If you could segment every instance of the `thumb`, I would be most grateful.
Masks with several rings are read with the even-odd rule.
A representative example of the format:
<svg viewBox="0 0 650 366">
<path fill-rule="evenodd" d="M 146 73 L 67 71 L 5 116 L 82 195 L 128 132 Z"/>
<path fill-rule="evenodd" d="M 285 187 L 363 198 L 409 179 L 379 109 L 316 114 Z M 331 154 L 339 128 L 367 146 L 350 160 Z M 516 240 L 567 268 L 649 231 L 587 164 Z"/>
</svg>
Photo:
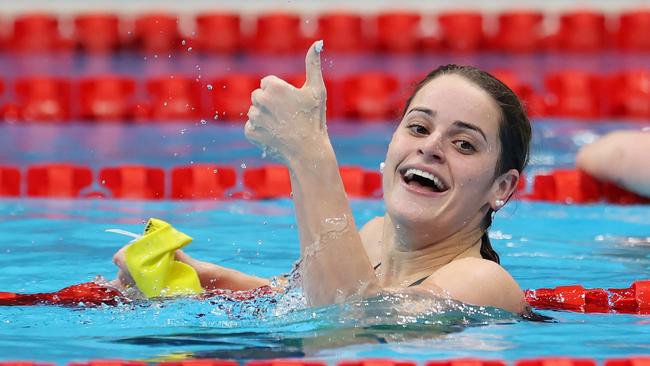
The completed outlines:
<svg viewBox="0 0 650 366">
<path fill-rule="evenodd" d="M 305 60 L 306 66 L 306 79 L 305 83 L 302 87 L 308 87 L 313 88 L 324 89 L 324 83 L 322 74 L 321 65 L 320 54 L 323 48 L 323 42 L 324 41 L 320 40 L 313 43 L 309 49 L 306 56 Z"/>
</svg>

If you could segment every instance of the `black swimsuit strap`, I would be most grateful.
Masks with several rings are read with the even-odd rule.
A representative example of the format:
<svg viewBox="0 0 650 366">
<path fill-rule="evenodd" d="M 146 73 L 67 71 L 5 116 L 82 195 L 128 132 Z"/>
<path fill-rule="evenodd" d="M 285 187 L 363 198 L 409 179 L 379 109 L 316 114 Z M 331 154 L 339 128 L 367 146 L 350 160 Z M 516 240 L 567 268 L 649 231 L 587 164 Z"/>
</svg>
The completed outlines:
<svg viewBox="0 0 650 366">
<path fill-rule="evenodd" d="M 424 281 L 430 277 L 430 275 L 428 275 L 410 284 L 408 287 L 413 287 L 419 285 L 424 282 Z M 379 263 L 373 267 L 374 269 L 375 270 L 376 270 L 381 266 L 381 262 Z"/>
</svg>

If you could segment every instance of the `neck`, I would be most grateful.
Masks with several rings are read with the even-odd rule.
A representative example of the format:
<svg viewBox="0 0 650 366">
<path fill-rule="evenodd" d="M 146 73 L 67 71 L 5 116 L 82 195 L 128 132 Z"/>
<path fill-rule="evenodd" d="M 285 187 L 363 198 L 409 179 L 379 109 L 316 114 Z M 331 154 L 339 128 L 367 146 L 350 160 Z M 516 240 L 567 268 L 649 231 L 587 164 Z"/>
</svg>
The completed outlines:
<svg viewBox="0 0 650 366">
<path fill-rule="evenodd" d="M 481 258 L 480 250 L 484 231 L 481 228 L 480 224 L 467 224 L 465 228 L 445 238 L 422 245 L 413 245 L 416 241 L 410 238 L 391 221 L 387 214 L 384 220 L 383 237 L 381 255 L 381 266 L 378 274 L 383 284 L 389 286 L 407 286 L 417 280 L 430 275 L 440 268 L 456 259 L 467 257 Z"/>
</svg>

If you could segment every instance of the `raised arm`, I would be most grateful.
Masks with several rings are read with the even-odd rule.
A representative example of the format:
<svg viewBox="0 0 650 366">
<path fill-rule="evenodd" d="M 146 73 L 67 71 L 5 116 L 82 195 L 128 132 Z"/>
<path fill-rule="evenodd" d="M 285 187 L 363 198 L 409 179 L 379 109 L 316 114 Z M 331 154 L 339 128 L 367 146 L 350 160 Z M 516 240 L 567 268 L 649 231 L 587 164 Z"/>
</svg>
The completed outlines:
<svg viewBox="0 0 650 366">
<path fill-rule="evenodd" d="M 245 128 L 246 137 L 286 164 L 290 172 L 301 246 L 301 272 L 305 294 L 311 306 L 340 302 L 355 296 L 363 297 L 379 292 L 380 287 L 364 248 L 353 218 L 340 176 L 336 159 L 327 131 L 325 117 L 326 91 L 321 72 L 320 51 L 323 45 L 320 40 L 312 45 L 306 56 L 306 81 L 302 88 L 297 88 L 274 76 L 268 76 L 261 80 L 261 88 L 252 92 L 252 105 L 248 113 L 249 120 Z"/>
</svg>

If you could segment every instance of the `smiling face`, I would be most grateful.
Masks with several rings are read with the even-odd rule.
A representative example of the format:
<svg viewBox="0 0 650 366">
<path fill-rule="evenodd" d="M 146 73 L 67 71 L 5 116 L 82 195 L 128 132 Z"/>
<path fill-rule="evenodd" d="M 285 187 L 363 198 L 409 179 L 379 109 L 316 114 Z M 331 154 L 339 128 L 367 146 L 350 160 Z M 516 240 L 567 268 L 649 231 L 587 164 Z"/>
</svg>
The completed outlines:
<svg viewBox="0 0 650 366">
<path fill-rule="evenodd" d="M 417 92 L 395 132 L 388 149 L 384 170 L 383 185 L 387 213 L 400 230 L 407 230 L 415 246 L 423 245 L 442 240 L 458 233 L 480 230 L 481 222 L 491 207 L 495 208 L 496 200 L 508 198 L 518 178 L 518 174 L 514 169 L 495 179 L 495 170 L 501 149 L 499 137 L 500 110 L 493 98 L 485 91 L 462 76 L 451 74 L 436 77 Z"/>
</svg>

